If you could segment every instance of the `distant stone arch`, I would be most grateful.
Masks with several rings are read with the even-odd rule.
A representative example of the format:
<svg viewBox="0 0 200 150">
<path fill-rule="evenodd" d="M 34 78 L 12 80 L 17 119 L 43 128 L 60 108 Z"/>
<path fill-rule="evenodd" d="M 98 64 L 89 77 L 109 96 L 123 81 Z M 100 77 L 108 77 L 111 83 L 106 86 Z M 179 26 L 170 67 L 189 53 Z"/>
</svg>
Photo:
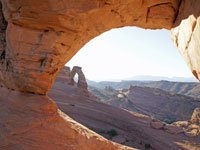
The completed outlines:
<svg viewBox="0 0 200 150">
<path fill-rule="evenodd" d="M 71 82 L 70 83 L 74 85 L 75 83 L 74 78 L 76 74 L 78 75 L 78 79 L 77 86 L 84 89 L 87 89 L 87 84 L 85 76 L 82 71 L 82 68 L 78 66 L 74 66 L 71 72 Z"/>
</svg>

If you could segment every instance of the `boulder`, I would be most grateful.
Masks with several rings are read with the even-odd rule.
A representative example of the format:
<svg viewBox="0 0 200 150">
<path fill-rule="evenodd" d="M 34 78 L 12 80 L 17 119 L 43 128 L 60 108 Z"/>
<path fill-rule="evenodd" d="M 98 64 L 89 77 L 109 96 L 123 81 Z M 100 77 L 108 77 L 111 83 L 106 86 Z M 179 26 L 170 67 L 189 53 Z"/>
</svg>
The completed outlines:
<svg viewBox="0 0 200 150">
<path fill-rule="evenodd" d="M 200 135 L 200 130 L 196 129 L 191 129 L 193 130 L 186 131 L 185 134 L 186 136 L 191 137 L 195 137 Z"/>
<path fill-rule="evenodd" d="M 163 129 L 165 125 L 163 122 L 157 120 L 153 120 L 150 122 L 150 126 L 155 129 Z"/>
</svg>

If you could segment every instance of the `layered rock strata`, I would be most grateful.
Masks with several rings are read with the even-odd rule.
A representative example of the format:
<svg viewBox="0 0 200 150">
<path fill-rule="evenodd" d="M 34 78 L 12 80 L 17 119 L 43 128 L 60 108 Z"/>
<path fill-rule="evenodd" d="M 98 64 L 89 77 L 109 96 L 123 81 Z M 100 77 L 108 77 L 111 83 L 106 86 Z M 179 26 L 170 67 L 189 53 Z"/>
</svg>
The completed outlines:
<svg viewBox="0 0 200 150">
<path fill-rule="evenodd" d="M 39 94 L 46 94 L 51 87 L 54 80 L 57 74 L 68 60 L 69 61 L 83 45 L 93 38 L 106 31 L 115 28 L 126 26 L 135 26 L 152 29 L 160 29 L 162 28 L 171 29 L 176 18 L 179 8 L 180 0 L 128 0 L 124 1 L 120 0 L 80 0 L 76 1 L 68 0 L 42 0 L 38 1 L 32 0 L 1 0 L 3 7 L 4 16 L 8 22 L 6 37 L 7 48 L 6 46 L 5 57 L 8 59 L 4 63 L 6 67 L 1 66 L 0 76 L 1 84 L 11 89 Z"/>
</svg>

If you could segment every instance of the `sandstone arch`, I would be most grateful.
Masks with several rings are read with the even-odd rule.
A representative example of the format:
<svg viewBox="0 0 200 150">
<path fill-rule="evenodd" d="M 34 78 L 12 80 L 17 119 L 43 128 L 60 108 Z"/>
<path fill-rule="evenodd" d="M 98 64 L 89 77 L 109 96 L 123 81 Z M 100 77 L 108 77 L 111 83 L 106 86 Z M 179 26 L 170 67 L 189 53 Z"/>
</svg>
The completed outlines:
<svg viewBox="0 0 200 150">
<path fill-rule="evenodd" d="M 200 27 L 199 21 L 200 7 L 197 0 L 75 0 L 1 0 L 3 8 L 4 18 L 1 10 L 0 21 L 0 35 L 1 39 L 0 44 L 0 85 L 15 90 L 11 91 L 4 88 L 0 88 L 1 110 L 5 112 L 1 114 L 1 148 L 5 148 L 18 149 L 22 148 L 29 149 L 46 149 L 47 147 L 51 149 L 63 149 L 70 148 L 79 149 L 87 145 L 90 150 L 95 148 L 112 150 L 119 149 L 131 149 L 110 142 L 97 135 L 74 121 L 59 111 L 56 105 L 46 96 L 35 95 L 27 93 L 46 94 L 51 87 L 57 73 L 63 66 L 83 45 L 96 36 L 110 29 L 126 26 L 136 26 L 144 28 L 155 29 L 165 28 L 169 30 L 173 28 L 172 32 L 173 40 L 185 58 L 195 76 L 199 79 L 200 71 L 199 37 Z M 22 94 L 15 91 L 27 92 Z"/>
<path fill-rule="evenodd" d="M 71 72 L 71 84 L 74 84 L 75 81 L 74 80 L 75 75 L 78 74 L 78 79 L 77 86 L 81 88 L 86 88 L 87 90 L 87 84 L 85 76 L 82 71 L 82 68 L 77 66 L 74 66 Z"/>
<path fill-rule="evenodd" d="M 199 45 L 199 34 L 200 30 L 199 21 L 199 5 L 197 1 L 193 0 L 112 0 L 80 0 L 76 1 L 68 0 L 42 0 L 38 1 L 30 0 L 1 0 L 3 7 L 4 16 L 8 23 L 6 34 L 6 47 L 3 54 L 1 61 L 0 80 L 1 85 L 20 91 L 41 94 L 46 94 L 51 87 L 57 73 L 68 60 L 86 43 L 97 35 L 110 29 L 126 26 L 136 26 L 151 29 L 162 29 L 160 28 L 172 29 L 173 40 L 183 55 L 195 76 L 199 79 L 200 63 L 200 55 L 198 51 Z"/>
<path fill-rule="evenodd" d="M 71 80 L 70 78 L 70 84 L 74 85 L 75 83 L 74 78 L 76 74 L 78 75 L 78 79 L 77 86 L 78 87 L 82 90 L 84 95 L 87 96 L 89 96 L 88 89 L 87 90 L 88 87 L 86 79 L 84 73 L 82 72 L 82 68 L 78 66 L 74 66 L 71 71 L 70 74 L 71 78 L 70 76 Z"/>
</svg>

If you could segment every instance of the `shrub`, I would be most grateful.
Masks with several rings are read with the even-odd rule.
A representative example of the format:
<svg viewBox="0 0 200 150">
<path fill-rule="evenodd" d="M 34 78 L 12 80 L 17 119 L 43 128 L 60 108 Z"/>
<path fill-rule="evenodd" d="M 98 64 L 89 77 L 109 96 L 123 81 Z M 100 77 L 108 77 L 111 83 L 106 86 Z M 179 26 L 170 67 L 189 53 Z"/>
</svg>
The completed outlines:
<svg viewBox="0 0 200 150">
<path fill-rule="evenodd" d="M 111 138 L 118 135 L 117 131 L 114 129 L 109 130 L 111 131 L 107 131 L 107 135 L 108 133 L 110 137 Z"/>
<path fill-rule="evenodd" d="M 163 121 L 168 124 L 170 124 L 176 121 L 175 119 L 170 119 L 172 118 L 168 119 L 170 118 L 166 119 L 163 120 Z"/>
<path fill-rule="evenodd" d="M 152 148 L 151 144 L 145 144 L 145 150 L 147 150 L 152 149 Z"/>
</svg>

